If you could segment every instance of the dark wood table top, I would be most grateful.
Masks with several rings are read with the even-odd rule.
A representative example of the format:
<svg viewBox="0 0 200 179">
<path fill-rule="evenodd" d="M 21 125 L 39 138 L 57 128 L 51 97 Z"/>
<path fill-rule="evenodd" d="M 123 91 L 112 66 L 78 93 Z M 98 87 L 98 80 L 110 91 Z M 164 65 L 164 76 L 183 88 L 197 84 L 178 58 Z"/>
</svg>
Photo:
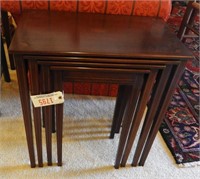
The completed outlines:
<svg viewBox="0 0 200 179">
<path fill-rule="evenodd" d="M 161 59 L 167 59 L 171 60 L 176 59 L 182 59 L 184 60 L 192 57 L 191 53 L 186 48 L 177 38 L 175 34 L 171 32 L 166 23 L 161 19 L 150 17 L 127 16 L 80 13 L 54 12 L 36 11 L 25 12 L 21 17 L 20 22 L 16 31 L 9 49 L 11 53 L 19 54 L 67 56 L 98 57 L 130 58 Z"/>
</svg>

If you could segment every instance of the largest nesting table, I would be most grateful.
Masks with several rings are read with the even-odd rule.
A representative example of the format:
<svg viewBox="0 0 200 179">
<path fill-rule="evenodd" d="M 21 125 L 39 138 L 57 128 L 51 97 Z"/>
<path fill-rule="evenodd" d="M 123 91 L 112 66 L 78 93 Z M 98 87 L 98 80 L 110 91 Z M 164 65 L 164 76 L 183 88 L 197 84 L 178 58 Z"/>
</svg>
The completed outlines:
<svg viewBox="0 0 200 179">
<path fill-rule="evenodd" d="M 10 53 L 14 54 L 24 121 L 31 167 L 36 167 L 30 101 L 30 93 L 34 95 L 57 90 L 62 90 L 62 82 L 68 80 L 110 82 L 114 82 L 120 85 L 118 93 L 115 111 L 110 138 L 114 138 L 114 133 L 118 132 L 122 121 L 122 129 L 115 164 L 115 169 L 125 165 L 135 138 L 146 107 L 147 105 L 147 111 L 137 145 L 132 164 L 133 166 L 144 165 L 146 159 L 158 130 L 164 116 L 178 81 L 183 73 L 186 60 L 192 58 L 191 54 L 169 29 L 164 21 L 158 18 L 115 15 L 56 12 L 31 11 L 23 14 L 10 46 Z M 38 166 L 43 166 L 42 151 L 41 124 L 41 109 L 33 107 L 33 111 L 38 161 Z M 62 111 L 63 105 L 56 105 L 58 155 L 58 165 L 62 165 Z M 51 135 L 49 131 L 51 127 L 51 108 L 46 107 L 43 113 L 46 119 L 46 136 L 48 164 L 52 166 L 51 151 Z M 44 79 L 43 83 L 40 79 Z"/>
</svg>

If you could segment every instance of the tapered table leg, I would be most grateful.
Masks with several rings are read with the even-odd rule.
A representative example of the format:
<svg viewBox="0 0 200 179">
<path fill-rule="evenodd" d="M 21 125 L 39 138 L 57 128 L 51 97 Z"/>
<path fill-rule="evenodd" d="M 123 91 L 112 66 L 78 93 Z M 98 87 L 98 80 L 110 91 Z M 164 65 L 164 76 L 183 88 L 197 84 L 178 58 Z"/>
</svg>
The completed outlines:
<svg viewBox="0 0 200 179">
<path fill-rule="evenodd" d="M 56 107 L 56 125 L 57 133 L 56 131 L 57 135 L 57 152 L 58 166 L 62 166 L 62 142 L 63 126 L 63 104 L 58 104 L 54 107 Z M 62 72 L 60 71 L 55 71 L 54 74 L 54 90 L 57 91 L 61 91 L 63 90 L 62 83 Z"/>
<path fill-rule="evenodd" d="M 172 73 L 171 73 L 166 86 L 159 106 L 160 106 L 157 111 L 155 119 L 150 131 L 148 138 L 143 150 L 139 163 L 140 166 L 143 166 L 149 153 L 151 147 L 158 131 L 160 126 L 162 122 L 166 111 L 169 104 L 171 100 L 176 87 L 179 80 L 184 72 L 185 62 L 181 62 L 177 67 L 175 65 L 173 68 Z"/>
<path fill-rule="evenodd" d="M 117 99 L 116 98 L 116 103 L 114 113 L 112 124 L 110 136 L 111 139 L 115 137 L 114 136 L 115 133 L 119 133 L 120 128 L 122 120 L 123 114 L 125 107 L 125 103 L 126 99 L 125 99 L 127 95 L 125 92 L 125 86 L 123 85 L 119 85 Z"/>
<path fill-rule="evenodd" d="M 142 90 L 141 98 L 138 105 L 135 116 L 134 117 L 131 128 L 128 138 L 127 144 L 125 148 L 123 158 L 122 156 L 121 166 L 123 167 L 125 166 L 130 152 L 137 132 L 143 115 L 148 101 L 154 84 L 155 83 L 155 79 L 157 74 L 157 70 L 152 70 L 148 77 L 148 78 L 143 91 Z"/>
<path fill-rule="evenodd" d="M 40 107 L 36 108 L 33 105 L 33 111 L 34 123 L 35 131 L 36 143 L 37 151 L 38 161 L 38 165 L 39 167 L 43 167 L 42 147 L 42 140 L 41 123 L 41 109 Z M 33 60 L 29 60 L 28 65 L 29 63 L 29 71 L 30 83 L 31 95 L 36 95 L 40 94 L 39 79 L 39 75 L 38 66 L 37 62 Z"/>
<path fill-rule="evenodd" d="M 155 87 L 156 85 L 156 89 L 154 89 L 154 93 L 151 96 L 151 101 L 149 106 L 148 104 L 148 111 L 144 122 L 140 136 L 138 142 L 136 150 L 134 156 L 132 164 L 132 166 L 137 166 L 138 162 L 138 160 L 142 152 L 142 150 L 146 141 L 150 129 L 157 109 L 163 93 L 168 79 L 170 74 L 171 68 L 171 66 L 167 66 L 164 70 L 160 70 L 162 71 L 162 74 L 160 74 L 160 78 L 158 79 L 157 77 Z"/>
<path fill-rule="evenodd" d="M 47 162 L 50 167 L 52 164 L 52 107 L 50 106 L 44 106 L 42 112 L 43 110 L 43 116 L 45 123 L 45 128 L 46 142 L 47 158 Z M 44 81 L 43 93 L 50 93 L 52 89 L 51 86 L 50 70 L 48 66 L 42 66 L 41 69 L 41 71 Z"/>
<path fill-rule="evenodd" d="M 125 109 L 123 119 L 122 129 L 121 132 L 120 137 L 116 159 L 114 167 L 117 169 L 119 168 L 125 145 L 126 145 L 127 138 L 130 128 L 132 119 L 135 111 L 133 110 L 136 109 L 137 104 L 141 89 L 143 81 L 143 75 L 138 75 L 136 84 L 138 85 L 132 86 L 126 86 L 125 94 L 129 94 L 129 98 L 127 98 L 126 106 Z"/>
<path fill-rule="evenodd" d="M 55 133 L 56 132 L 55 123 L 55 111 L 54 106 L 48 106 L 52 108 L 51 110 L 52 112 L 51 117 L 52 115 L 52 133 Z M 41 75 L 40 82 L 41 89 L 41 93 L 45 93 L 47 92 L 46 88 L 44 84 L 44 81 L 47 79 L 43 77 L 45 76 L 43 75 Z M 45 127 L 45 122 L 44 118 L 45 120 L 44 112 L 41 114 L 43 115 L 42 118 L 43 127 Z M 53 78 L 52 74 L 51 73 L 50 76 L 52 82 Z M 54 89 L 53 90 L 53 85 L 51 85 L 51 89 L 52 88 L 50 91 L 52 92 Z M 43 73 L 42 69 L 41 72 L 42 73 Z M 43 68 L 42 66 L 41 69 Z"/>
<path fill-rule="evenodd" d="M 29 154 L 31 167 L 35 167 L 36 166 L 35 161 L 34 145 L 33 140 L 33 134 L 31 116 L 30 101 L 29 90 L 27 74 L 27 69 L 25 63 L 22 56 L 16 55 L 15 54 L 16 69 L 18 80 L 19 89 L 20 97 L 22 108 L 24 123 L 25 128 L 26 136 L 28 147 Z"/>
</svg>

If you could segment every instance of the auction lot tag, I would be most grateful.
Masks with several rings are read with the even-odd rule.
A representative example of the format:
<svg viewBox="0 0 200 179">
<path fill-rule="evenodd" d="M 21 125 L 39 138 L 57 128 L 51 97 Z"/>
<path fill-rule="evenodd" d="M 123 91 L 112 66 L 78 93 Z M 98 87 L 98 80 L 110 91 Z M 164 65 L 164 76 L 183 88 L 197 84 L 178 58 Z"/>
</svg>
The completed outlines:
<svg viewBox="0 0 200 179">
<path fill-rule="evenodd" d="M 53 105 L 58 104 L 64 103 L 64 97 L 62 92 L 60 91 L 56 91 L 58 92 L 55 92 L 47 94 L 35 95 L 31 96 L 31 99 L 33 103 L 34 107 L 40 107 Z"/>
</svg>

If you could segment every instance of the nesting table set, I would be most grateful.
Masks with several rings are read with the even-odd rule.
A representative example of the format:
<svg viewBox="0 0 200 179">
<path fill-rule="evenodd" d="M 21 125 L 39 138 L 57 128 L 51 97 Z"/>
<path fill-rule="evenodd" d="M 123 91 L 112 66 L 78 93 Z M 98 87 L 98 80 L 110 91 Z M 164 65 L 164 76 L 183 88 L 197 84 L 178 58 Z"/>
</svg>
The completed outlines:
<svg viewBox="0 0 200 179">
<path fill-rule="evenodd" d="M 110 138 L 114 138 L 114 134 L 119 132 L 121 126 L 120 138 L 114 168 L 125 166 L 134 141 L 146 107 L 147 111 L 134 155 L 132 166 L 143 166 L 145 162 L 166 111 L 171 99 L 176 86 L 183 72 L 186 61 L 193 57 L 176 37 L 169 29 L 164 21 L 159 18 L 96 14 L 56 12 L 30 11 L 23 14 L 10 46 L 10 53 L 14 54 L 24 121 L 30 159 L 31 167 L 36 167 L 31 113 L 33 113 L 37 154 L 38 160 L 38 166 L 43 167 L 42 144 L 42 119 L 45 123 L 45 128 L 47 155 L 47 159 L 48 165 L 52 165 L 52 130 L 55 130 L 57 135 L 57 149 L 58 165 L 62 166 L 62 145 L 63 111 L 63 104 L 60 104 L 38 108 L 33 107 L 32 112 L 30 105 L 30 95 L 46 94 L 57 91 L 63 91 L 63 82 L 70 81 L 115 83 L 119 85 L 112 125 L 111 129 Z"/>
</svg>

